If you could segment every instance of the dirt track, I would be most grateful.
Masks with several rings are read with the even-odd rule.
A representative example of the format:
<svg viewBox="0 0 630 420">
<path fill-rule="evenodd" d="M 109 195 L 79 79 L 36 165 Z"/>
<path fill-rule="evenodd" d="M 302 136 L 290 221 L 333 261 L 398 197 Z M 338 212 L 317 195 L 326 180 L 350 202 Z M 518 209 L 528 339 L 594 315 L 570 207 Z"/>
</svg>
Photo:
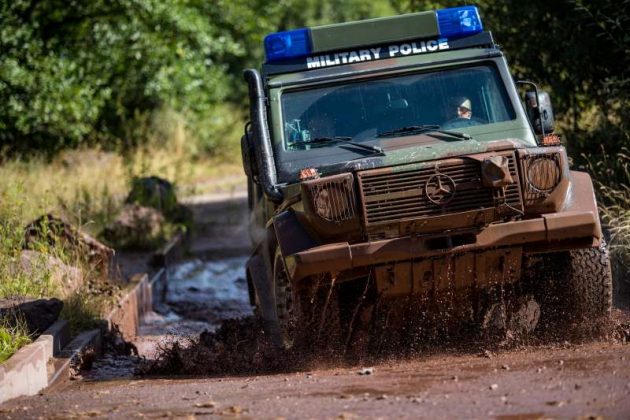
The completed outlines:
<svg viewBox="0 0 630 420">
<path fill-rule="evenodd" d="M 465 354 L 446 351 L 410 359 L 383 361 L 374 365 L 370 375 L 357 374 L 364 366 L 314 364 L 301 371 L 270 375 L 200 378 L 178 378 L 140 379 L 127 377 L 134 362 L 120 357 L 118 366 L 114 357 L 98 372 L 38 396 L 17 399 L 0 406 L 0 417 L 19 418 L 96 416 L 127 418 L 135 416 L 169 417 L 239 416 L 257 418 L 297 417 L 384 418 L 394 417 L 455 418 L 524 418 L 601 416 L 630 419 L 630 345 L 599 342 L 576 346 L 567 344 L 553 347 L 529 347 L 492 354 L 473 349 Z M 207 266 L 200 262 L 179 269 L 188 273 L 183 282 L 172 290 L 168 307 L 145 327 L 137 343 L 144 354 L 151 356 L 157 342 L 163 341 L 166 335 L 192 334 L 216 325 L 223 318 L 247 312 L 246 295 L 238 264 L 247 245 L 244 224 L 248 217 L 244 209 L 245 199 L 242 194 L 232 198 L 227 196 L 197 199 L 192 202 L 198 220 L 207 227 L 193 244 L 193 251 L 214 261 Z M 629 319 L 627 310 L 617 310 L 616 316 Z M 212 301 L 212 305 L 197 305 L 204 299 Z M 194 284 L 195 275 L 206 280 Z"/>
</svg>

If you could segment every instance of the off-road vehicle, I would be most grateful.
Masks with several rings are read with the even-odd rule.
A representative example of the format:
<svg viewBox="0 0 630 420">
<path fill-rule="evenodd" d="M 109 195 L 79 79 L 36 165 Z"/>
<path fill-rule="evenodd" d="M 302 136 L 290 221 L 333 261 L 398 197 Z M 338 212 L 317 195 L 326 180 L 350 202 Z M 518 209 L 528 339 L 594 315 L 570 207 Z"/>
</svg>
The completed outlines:
<svg viewBox="0 0 630 420">
<path fill-rule="evenodd" d="M 323 329 L 337 329 L 342 342 L 349 343 L 357 326 L 368 328 L 380 310 L 380 327 L 388 328 L 417 319 L 429 320 L 435 311 L 459 323 L 481 324 L 487 328 L 504 328 L 519 315 L 534 328 L 539 318 L 546 319 L 558 310 L 555 321 L 607 318 L 611 305 L 611 275 L 591 179 L 587 173 L 572 170 L 559 136 L 554 134 L 554 116 L 548 95 L 531 82 L 514 82 L 504 55 L 482 23 L 476 6 L 454 8 L 273 33 L 264 38 L 266 60 L 260 72 L 252 69 L 243 72 L 249 88 L 251 119 L 242 138 L 242 158 L 247 175 L 253 251 L 246 267 L 250 296 L 274 341 L 289 346 L 296 335 L 320 336 Z M 402 317 L 389 312 L 407 306 Z"/>
</svg>

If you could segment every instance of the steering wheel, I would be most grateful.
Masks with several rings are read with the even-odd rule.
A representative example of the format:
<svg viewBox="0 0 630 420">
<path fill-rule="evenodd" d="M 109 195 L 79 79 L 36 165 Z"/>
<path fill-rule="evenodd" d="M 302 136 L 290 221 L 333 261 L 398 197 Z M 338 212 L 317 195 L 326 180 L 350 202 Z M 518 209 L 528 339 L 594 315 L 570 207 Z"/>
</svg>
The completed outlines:
<svg viewBox="0 0 630 420">
<path fill-rule="evenodd" d="M 443 129 L 451 129 L 468 127 L 480 125 L 487 124 L 487 121 L 483 119 L 475 117 L 471 117 L 470 119 L 462 118 L 463 117 L 458 117 L 447 121 L 440 127 Z"/>
</svg>

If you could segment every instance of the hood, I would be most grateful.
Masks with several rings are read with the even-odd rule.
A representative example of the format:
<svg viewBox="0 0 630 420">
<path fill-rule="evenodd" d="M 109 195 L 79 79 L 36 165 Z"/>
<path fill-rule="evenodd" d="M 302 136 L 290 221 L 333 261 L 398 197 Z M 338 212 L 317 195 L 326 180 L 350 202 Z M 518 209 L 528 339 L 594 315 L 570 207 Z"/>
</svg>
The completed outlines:
<svg viewBox="0 0 630 420">
<path fill-rule="evenodd" d="M 454 140 L 447 142 L 428 140 L 426 135 L 408 136 L 405 140 L 393 139 L 382 145 L 385 155 L 383 156 L 367 157 L 331 165 L 320 167 L 320 173 L 324 176 L 348 172 L 353 172 L 383 167 L 389 167 L 469 155 L 487 152 L 508 150 L 526 147 L 521 140 L 511 138 L 493 141 L 461 140 Z"/>
</svg>

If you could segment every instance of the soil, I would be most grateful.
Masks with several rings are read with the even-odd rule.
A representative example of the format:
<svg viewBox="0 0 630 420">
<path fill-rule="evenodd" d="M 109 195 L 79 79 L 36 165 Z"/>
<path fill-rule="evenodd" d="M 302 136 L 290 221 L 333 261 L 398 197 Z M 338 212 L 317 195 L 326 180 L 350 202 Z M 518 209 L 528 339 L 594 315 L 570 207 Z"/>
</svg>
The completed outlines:
<svg viewBox="0 0 630 420">
<path fill-rule="evenodd" d="M 446 340 L 410 353 L 391 352 L 373 357 L 335 357 L 314 353 L 289 352 L 278 357 L 270 348 L 249 304 L 242 266 L 247 256 L 246 197 L 238 193 L 200 198 L 190 201 L 196 220 L 204 222 L 193 239 L 193 252 L 202 259 L 192 259 L 171 269 L 168 297 L 146 321 L 134 343 L 140 356 L 128 349 L 111 349 L 105 357 L 93 363 L 91 370 L 59 387 L 36 396 L 19 398 L 0 405 L 0 418 L 133 417 L 370 418 L 530 418 L 602 416 L 627 419 L 630 415 L 630 314 L 625 297 L 617 296 L 612 325 L 599 338 L 585 342 L 518 340 L 502 346 L 475 337 L 464 344 Z"/>
</svg>

